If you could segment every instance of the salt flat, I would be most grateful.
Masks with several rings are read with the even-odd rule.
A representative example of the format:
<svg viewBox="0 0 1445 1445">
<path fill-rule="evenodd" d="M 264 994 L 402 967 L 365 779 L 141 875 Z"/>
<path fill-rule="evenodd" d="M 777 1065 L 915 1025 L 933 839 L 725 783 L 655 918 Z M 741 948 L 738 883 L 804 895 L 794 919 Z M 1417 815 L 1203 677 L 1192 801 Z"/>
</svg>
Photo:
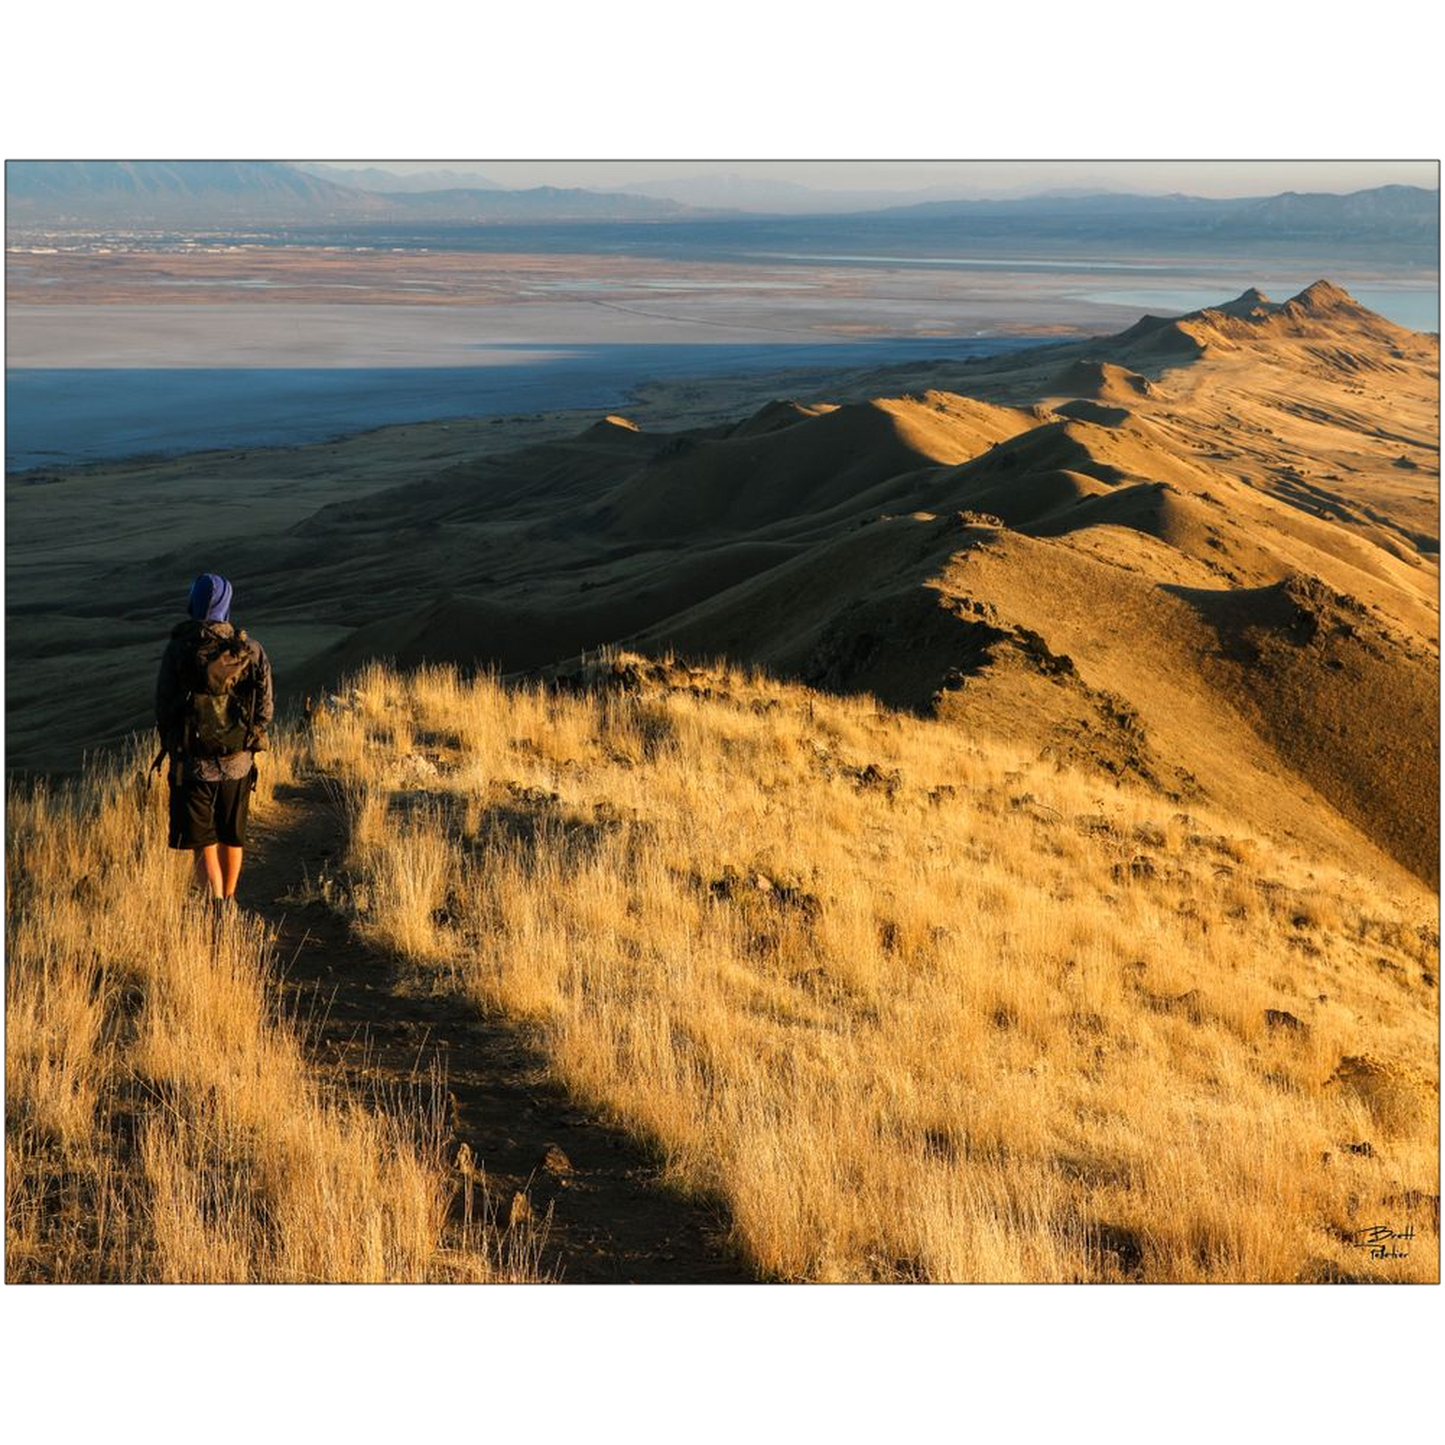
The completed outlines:
<svg viewBox="0 0 1445 1445">
<path fill-rule="evenodd" d="M 17 305 L 9 308 L 8 368 L 344 367 L 497 365 L 512 361 L 514 347 L 545 355 L 549 348 L 583 345 L 815 344 L 883 336 L 918 338 L 1073 331 L 1103 312 L 1087 303 L 1060 314 L 1042 298 L 938 304 L 861 297 L 841 313 L 830 303 L 803 296 L 790 299 L 705 294 L 679 301 L 650 300 L 639 305 L 575 298 L 446 307 L 367 303 L 275 302 Z"/>
<path fill-rule="evenodd" d="M 1179 263 L 1156 258 L 1127 271 L 1129 290 L 1114 291 L 1123 274 L 1115 262 L 1086 260 L 1041 271 L 1037 262 L 959 259 L 923 267 L 906 257 L 824 262 L 688 263 L 623 255 L 336 252 L 312 247 L 237 247 L 182 252 L 32 254 L 13 250 L 7 258 L 7 367 L 227 367 L 486 366 L 508 359 L 499 348 L 647 344 L 671 345 L 824 343 L 865 337 L 934 338 L 1109 332 L 1129 323 L 1145 308 L 1170 315 L 1182 296 L 1231 294 L 1261 278 L 1235 261 Z M 1392 296 L 1418 310 L 1418 291 L 1399 291 L 1400 278 L 1349 267 L 1337 273 L 1347 285 L 1370 287 L 1371 303 L 1388 316 Z M 1264 278 L 1276 294 L 1289 294 L 1315 277 L 1305 272 Z M 1418 326 L 1413 313 L 1391 319 Z"/>
</svg>

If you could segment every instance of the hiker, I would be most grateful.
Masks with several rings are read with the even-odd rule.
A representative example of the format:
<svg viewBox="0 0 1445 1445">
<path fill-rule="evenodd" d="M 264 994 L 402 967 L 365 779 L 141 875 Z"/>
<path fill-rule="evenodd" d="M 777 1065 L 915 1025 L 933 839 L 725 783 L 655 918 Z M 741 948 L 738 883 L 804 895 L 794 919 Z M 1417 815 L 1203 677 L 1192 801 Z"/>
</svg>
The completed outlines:
<svg viewBox="0 0 1445 1445">
<path fill-rule="evenodd" d="M 262 645 L 230 622 L 232 584 L 217 574 L 198 575 L 189 594 L 189 618 L 174 629 L 160 664 L 156 694 L 156 715 L 161 745 L 154 771 L 168 755 L 170 795 L 169 847 L 193 852 L 197 880 L 218 914 L 232 910 L 243 859 L 249 801 L 257 777 L 255 754 L 266 747 L 265 730 L 275 712 L 271 667 Z"/>
</svg>

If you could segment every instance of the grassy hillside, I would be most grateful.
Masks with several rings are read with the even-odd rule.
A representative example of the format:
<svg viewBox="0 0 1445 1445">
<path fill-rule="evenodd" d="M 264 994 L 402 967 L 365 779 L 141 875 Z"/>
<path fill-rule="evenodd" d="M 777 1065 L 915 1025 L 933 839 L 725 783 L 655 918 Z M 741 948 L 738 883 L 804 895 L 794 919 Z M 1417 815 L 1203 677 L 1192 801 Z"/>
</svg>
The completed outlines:
<svg viewBox="0 0 1445 1445">
<path fill-rule="evenodd" d="M 186 879 L 189 859 L 165 849 L 164 788 L 140 789 L 141 760 L 134 755 L 58 791 L 11 789 L 7 812 L 6 1169 L 6 1273 L 8 1282 L 299 1282 L 488 1280 L 534 1278 L 532 1243 L 515 1234 L 505 1247 L 484 1228 L 458 1229 L 448 1219 L 457 1185 L 441 1158 L 439 1121 L 423 1099 L 395 1099 L 383 1110 L 337 1095 L 307 1069 L 300 1027 L 278 1014 L 270 931 L 254 917 L 216 928 Z M 293 757 L 272 752 L 258 806 L 290 775 Z"/>
<path fill-rule="evenodd" d="M 675 1184 L 725 1204 L 738 1249 L 763 1278 L 825 1280 L 1424 1280 L 1438 1278 L 1437 934 L 1434 895 L 1398 872 L 1374 878 L 1292 851 L 1217 814 L 853 698 L 839 699 L 732 669 L 696 669 L 622 654 L 595 665 L 589 687 L 571 694 L 427 671 L 405 678 L 370 668 L 315 721 L 313 761 L 341 789 L 352 836 L 344 875 L 324 881 L 367 937 L 395 949 L 424 979 L 529 1022 L 570 1089 L 659 1148 Z M 1359 1232 L 1381 1222 L 1418 1232 L 1408 1260 L 1371 1260 Z"/>
</svg>

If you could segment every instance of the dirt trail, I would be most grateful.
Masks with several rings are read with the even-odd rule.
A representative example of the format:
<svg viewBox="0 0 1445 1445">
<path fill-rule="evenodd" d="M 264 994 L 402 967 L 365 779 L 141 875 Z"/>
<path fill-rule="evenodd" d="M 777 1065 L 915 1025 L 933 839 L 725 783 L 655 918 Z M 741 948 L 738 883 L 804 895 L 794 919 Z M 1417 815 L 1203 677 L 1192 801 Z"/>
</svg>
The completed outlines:
<svg viewBox="0 0 1445 1445">
<path fill-rule="evenodd" d="M 544 1059 L 515 1026 L 462 997 L 427 994 L 410 989 L 396 959 L 353 937 L 347 922 L 324 904 L 283 901 L 298 894 L 303 877 L 337 869 L 344 847 L 342 822 L 318 786 L 279 789 L 276 802 L 255 818 L 239 900 L 274 928 L 288 1009 L 302 1023 L 314 1068 L 354 1096 L 369 1100 L 415 1094 L 437 1070 L 444 1079 L 450 1122 L 449 1158 L 467 1146 L 505 1223 L 514 1192 L 526 1191 L 536 1218 L 553 1209 L 542 1264 L 563 1282 L 713 1283 L 749 1281 L 751 1277 L 726 1247 L 727 1221 L 719 1211 L 683 1200 L 660 1184 L 656 1165 L 629 1136 L 596 1119 L 550 1079 Z M 553 1144 L 566 1156 L 549 1164 L 544 1159 Z"/>
</svg>

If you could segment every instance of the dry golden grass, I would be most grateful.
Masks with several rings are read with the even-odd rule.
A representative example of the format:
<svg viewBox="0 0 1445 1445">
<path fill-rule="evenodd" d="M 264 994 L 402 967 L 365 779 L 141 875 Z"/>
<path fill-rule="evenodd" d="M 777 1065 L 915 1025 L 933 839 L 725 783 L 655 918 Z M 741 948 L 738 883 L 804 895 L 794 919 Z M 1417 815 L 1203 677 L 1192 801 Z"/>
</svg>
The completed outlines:
<svg viewBox="0 0 1445 1445">
<path fill-rule="evenodd" d="M 484 1229 L 452 1230 L 447 1222 L 454 1185 L 441 1157 L 442 1124 L 414 1099 L 377 1112 L 329 1096 L 307 1071 L 294 1029 L 277 1015 L 267 930 L 253 919 L 228 923 L 218 935 L 188 880 L 189 859 L 165 848 L 164 787 L 142 791 L 139 755 L 57 791 L 12 789 L 7 819 L 7 1278 L 11 1281 L 363 1281 L 532 1278 L 535 1260 L 520 1240 L 508 1253 Z M 297 762 L 284 741 L 263 769 L 260 807 Z"/>
<path fill-rule="evenodd" d="M 610 686 L 574 696 L 429 670 L 405 679 L 372 667 L 314 725 L 313 758 L 347 798 L 357 925 L 413 962 L 532 1025 L 557 1072 L 575 1092 L 658 1147 L 676 1184 L 726 1202 L 740 1248 L 764 1278 L 813 1279 L 1257 1281 L 1438 1278 L 1438 1083 L 1435 898 L 1422 887 L 1397 896 L 1214 816 L 968 738 L 954 729 L 738 673 L 609 659 Z M 1356 1242 L 1369 1225 L 1416 1230 L 1406 1258 L 1375 1260 Z M 58 1058 L 60 1110 L 84 1113 L 85 1062 Z"/>
</svg>

